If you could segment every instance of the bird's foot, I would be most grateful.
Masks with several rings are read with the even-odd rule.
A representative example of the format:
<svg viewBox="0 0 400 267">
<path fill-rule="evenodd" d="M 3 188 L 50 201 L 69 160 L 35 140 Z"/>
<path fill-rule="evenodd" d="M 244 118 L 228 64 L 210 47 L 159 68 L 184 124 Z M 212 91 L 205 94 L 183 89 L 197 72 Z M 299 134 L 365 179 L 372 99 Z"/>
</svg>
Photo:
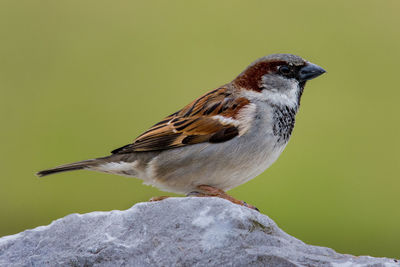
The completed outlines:
<svg viewBox="0 0 400 267">
<path fill-rule="evenodd" d="M 197 187 L 198 191 L 194 191 L 187 194 L 187 196 L 202 197 L 217 197 L 225 199 L 235 204 L 236 204 L 247 207 L 254 210 L 259 211 L 255 206 L 250 205 L 243 201 L 239 200 L 238 200 L 227 194 L 222 190 L 211 186 L 205 185 L 200 185 L 198 186 Z"/>
<path fill-rule="evenodd" d="M 169 198 L 169 196 L 161 196 L 157 197 L 153 197 L 148 201 L 150 202 L 161 201 L 167 198 Z"/>
</svg>

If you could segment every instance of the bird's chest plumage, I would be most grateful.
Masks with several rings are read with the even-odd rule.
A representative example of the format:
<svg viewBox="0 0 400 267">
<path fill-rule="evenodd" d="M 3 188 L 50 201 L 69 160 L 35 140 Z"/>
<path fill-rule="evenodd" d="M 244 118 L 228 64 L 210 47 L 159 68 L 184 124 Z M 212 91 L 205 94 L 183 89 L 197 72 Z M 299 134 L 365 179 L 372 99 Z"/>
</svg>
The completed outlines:
<svg viewBox="0 0 400 267">
<path fill-rule="evenodd" d="M 228 168 L 226 177 L 232 177 L 232 179 L 227 179 L 225 184 L 221 185 L 224 189 L 229 189 L 244 183 L 260 174 L 275 162 L 287 145 L 293 129 L 295 121 L 296 109 L 291 108 L 284 106 L 276 106 L 262 103 L 264 104 L 259 105 L 255 114 L 251 129 L 252 130 L 230 143 L 230 146 L 235 148 L 235 153 L 230 159 L 226 159 L 226 162 L 232 162 L 227 164 Z M 233 173 L 229 175 L 229 169 Z"/>
<path fill-rule="evenodd" d="M 273 130 L 273 134 L 278 137 L 278 142 L 287 142 L 289 139 L 291 135 L 292 131 L 294 127 L 295 121 L 296 110 L 287 106 L 277 106 L 273 107 L 273 121 L 272 125 Z"/>
<path fill-rule="evenodd" d="M 283 108 L 279 109 L 271 105 L 262 103 L 261 105 L 257 105 L 257 109 L 251 122 L 251 128 L 244 134 L 226 142 L 211 145 L 205 143 L 193 145 L 189 147 L 176 149 L 163 152 L 148 165 L 151 167 L 148 171 L 146 182 L 169 191 L 180 193 L 194 191 L 197 185 L 205 184 L 213 186 L 224 190 L 228 190 L 246 182 L 260 174 L 275 162 L 284 149 L 287 143 L 294 125 L 294 113 Z"/>
</svg>

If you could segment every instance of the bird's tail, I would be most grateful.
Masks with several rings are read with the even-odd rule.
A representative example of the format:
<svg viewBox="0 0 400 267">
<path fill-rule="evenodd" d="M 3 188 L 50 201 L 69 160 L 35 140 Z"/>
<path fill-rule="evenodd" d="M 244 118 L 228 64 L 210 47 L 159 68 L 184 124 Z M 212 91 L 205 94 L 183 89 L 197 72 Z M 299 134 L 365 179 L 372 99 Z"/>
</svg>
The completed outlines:
<svg viewBox="0 0 400 267">
<path fill-rule="evenodd" d="M 93 159 L 76 162 L 59 166 L 58 166 L 54 168 L 43 170 L 36 173 L 37 177 L 42 177 L 53 174 L 63 172 L 72 171 L 76 170 L 87 169 L 91 167 L 93 167 L 102 163 L 104 163 L 104 158 L 100 158 L 96 159 Z"/>
</svg>

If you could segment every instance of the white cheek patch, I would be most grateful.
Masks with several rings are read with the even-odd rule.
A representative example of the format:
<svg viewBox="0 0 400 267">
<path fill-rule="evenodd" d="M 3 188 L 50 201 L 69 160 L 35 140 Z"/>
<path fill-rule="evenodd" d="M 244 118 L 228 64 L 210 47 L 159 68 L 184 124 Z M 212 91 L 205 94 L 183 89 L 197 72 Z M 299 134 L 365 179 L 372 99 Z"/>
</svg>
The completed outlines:
<svg viewBox="0 0 400 267">
<path fill-rule="evenodd" d="M 288 88 L 285 90 L 280 90 L 273 88 L 264 89 L 260 92 L 245 90 L 242 95 L 252 101 L 259 101 L 268 102 L 272 104 L 279 105 L 287 106 L 295 109 L 298 105 L 298 95 L 300 91 L 299 85 L 298 85 L 297 81 L 293 80 L 294 81 L 288 81 Z"/>
<path fill-rule="evenodd" d="M 273 104 L 283 106 L 287 106 L 293 108 L 297 107 L 298 105 L 298 101 L 297 90 L 291 90 L 286 93 L 276 92 L 266 90 L 262 92 L 266 95 L 267 95 L 269 101 Z"/>
</svg>

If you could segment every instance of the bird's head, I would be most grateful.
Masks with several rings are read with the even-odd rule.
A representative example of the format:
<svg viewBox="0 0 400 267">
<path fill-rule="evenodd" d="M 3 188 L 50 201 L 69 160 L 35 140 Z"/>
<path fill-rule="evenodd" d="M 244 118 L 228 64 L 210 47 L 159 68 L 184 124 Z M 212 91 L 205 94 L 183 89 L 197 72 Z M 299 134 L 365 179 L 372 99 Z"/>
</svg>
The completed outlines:
<svg viewBox="0 0 400 267">
<path fill-rule="evenodd" d="M 245 95 L 251 100 L 266 101 L 276 105 L 284 105 L 298 108 L 306 81 L 313 79 L 326 72 L 324 69 L 316 65 L 305 60 L 298 56 L 290 54 L 273 54 L 268 56 L 258 59 L 245 69 L 233 82 L 235 86 L 243 90 Z"/>
</svg>

